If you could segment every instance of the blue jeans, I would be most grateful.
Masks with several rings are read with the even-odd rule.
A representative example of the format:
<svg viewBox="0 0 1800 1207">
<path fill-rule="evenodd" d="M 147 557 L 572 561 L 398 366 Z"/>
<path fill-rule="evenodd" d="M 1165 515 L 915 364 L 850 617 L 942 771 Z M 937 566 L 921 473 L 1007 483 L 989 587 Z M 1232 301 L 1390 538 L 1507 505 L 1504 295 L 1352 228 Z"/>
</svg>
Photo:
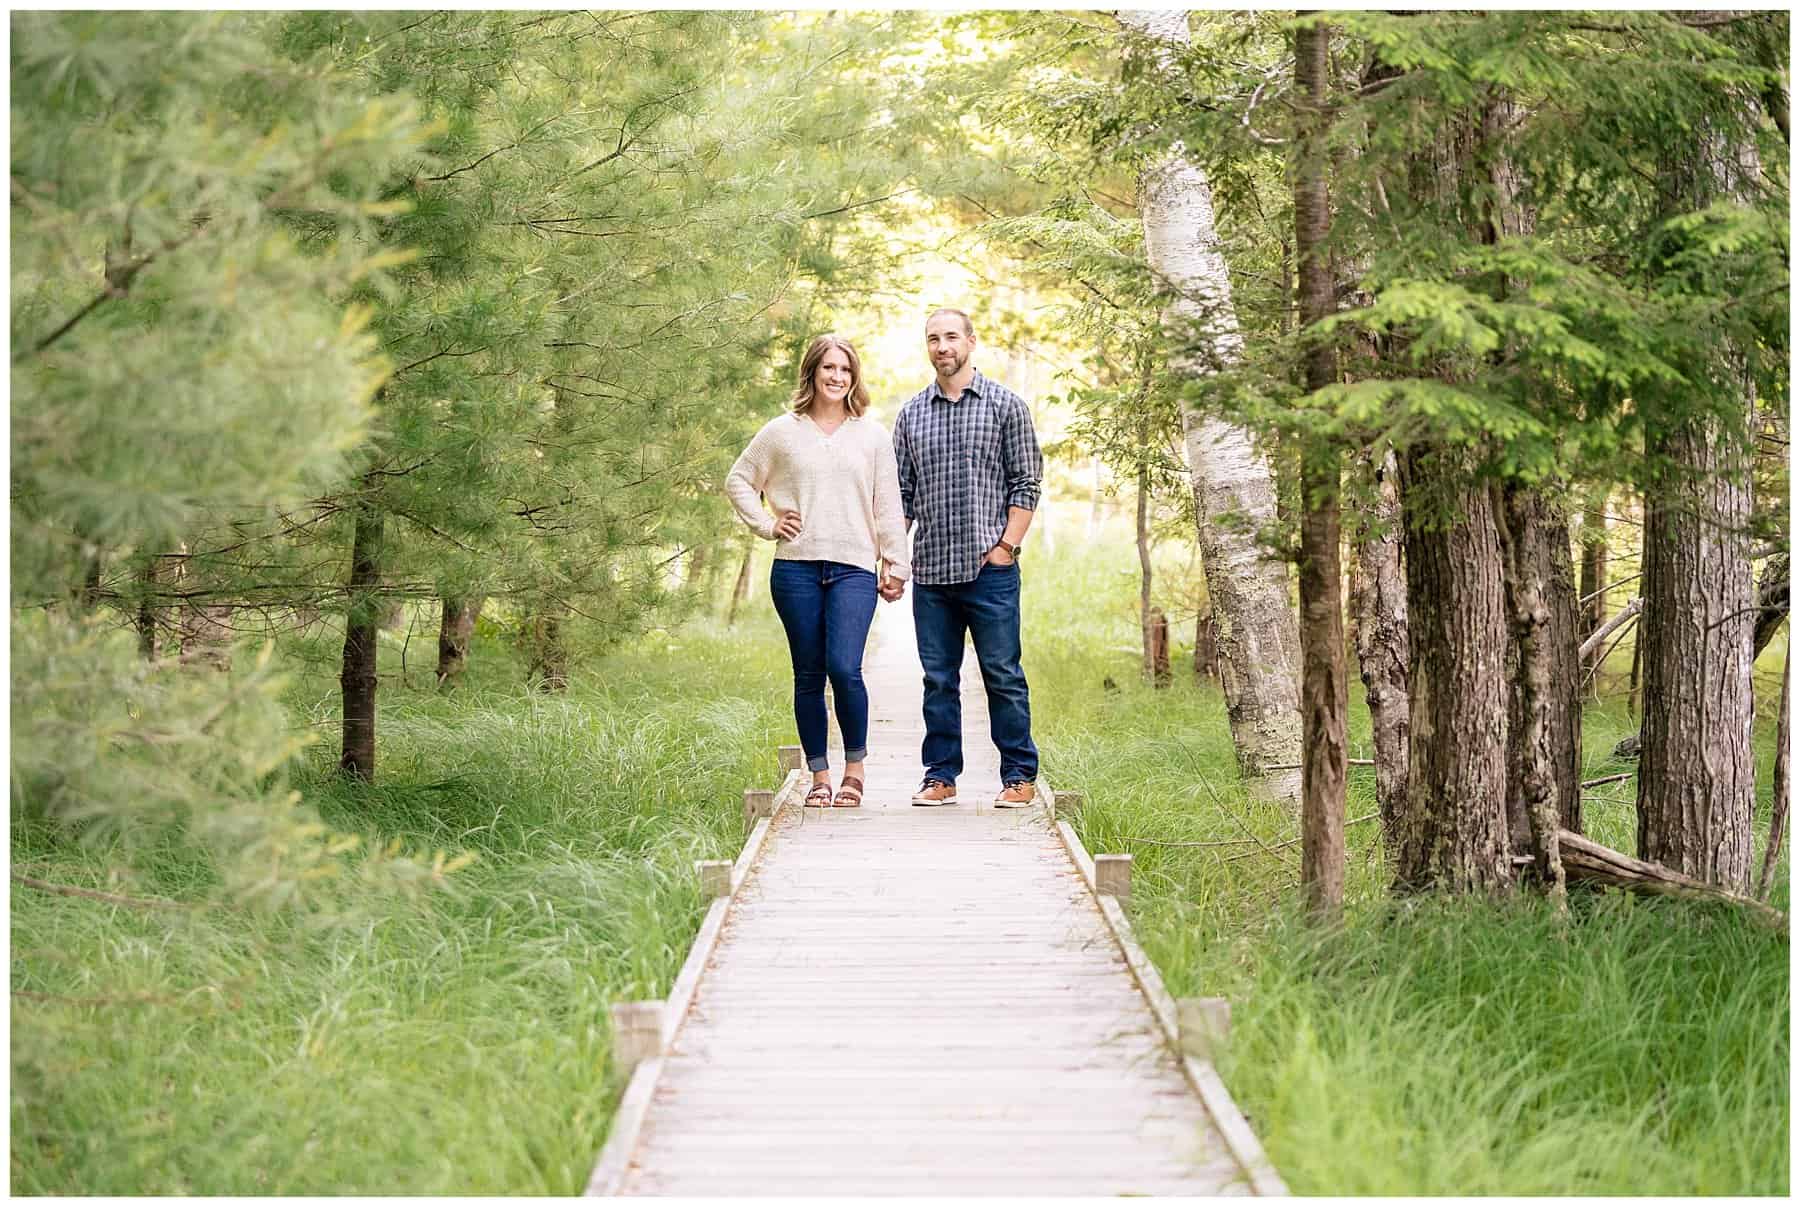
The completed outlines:
<svg viewBox="0 0 1800 1207">
<path fill-rule="evenodd" d="M 923 710 L 927 733 L 921 748 L 926 777 L 954 783 L 963 769 L 959 678 L 965 630 L 972 638 L 987 695 L 992 739 L 1000 754 L 1002 784 L 1036 780 L 1039 754 L 1031 739 L 1028 686 L 1021 665 L 1019 566 L 1006 566 L 983 563 L 974 581 L 942 585 L 914 585 L 914 619 L 924 678 Z"/>
<path fill-rule="evenodd" d="M 874 572 L 833 561 L 775 559 L 770 576 L 771 599 L 787 633 L 794 674 L 794 713 L 809 771 L 826 770 L 828 725 L 824 693 L 827 678 L 831 684 L 847 762 L 860 762 L 867 756 L 868 698 L 862 675 L 862 660 L 877 600 L 877 581 Z"/>
</svg>

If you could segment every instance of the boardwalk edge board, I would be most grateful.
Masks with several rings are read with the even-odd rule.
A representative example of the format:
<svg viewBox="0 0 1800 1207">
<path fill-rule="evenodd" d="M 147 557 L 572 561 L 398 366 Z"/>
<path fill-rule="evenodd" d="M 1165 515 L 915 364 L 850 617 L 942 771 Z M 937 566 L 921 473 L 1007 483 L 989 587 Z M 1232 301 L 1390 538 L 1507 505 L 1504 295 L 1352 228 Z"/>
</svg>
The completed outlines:
<svg viewBox="0 0 1800 1207">
<path fill-rule="evenodd" d="M 1289 1192 L 1210 1060 L 1197 1059 L 1184 1050 L 1175 999 L 1169 994 L 1157 969 L 1136 939 L 1127 916 L 1116 897 L 1100 892 L 1095 861 L 1068 822 L 1058 817 L 1055 794 L 1045 778 L 1039 776 L 1039 799 L 1043 810 L 1096 902 L 1167 1042 L 1179 1059 L 1184 1073 L 1249 1181 L 1252 1191 L 1259 1196 L 1285 1196 Z"/>
<path fill-rule="evenodd" d="M 718 943 L 733 901 L 765 847 L 773 823 L 785 806 L 797 798 L 803 776 L 798 769 L 789 769 L 780 788 L 775 791 L 769 815 L 758 819 L 730 873 L 730 893 L 714 898 L 662 1011 L 659 1054 L 636 1065 L 620 1102 L 584 1193 L 588 1197 L 607 1197 L 619 1194 L 665 1063 L 663 1059 L 684 1022 L 705 967 Z"/>
<path fill-rule="evenodd" d="M 610 1196 L 616 1194 L 621 1184 L 644 1121 L 647 1115 L 664 1062 L 658 1057 L 638 1063 L 614 1114 L 608 1137 L 585 1190 L 585 1196 Z"/>
</svg>

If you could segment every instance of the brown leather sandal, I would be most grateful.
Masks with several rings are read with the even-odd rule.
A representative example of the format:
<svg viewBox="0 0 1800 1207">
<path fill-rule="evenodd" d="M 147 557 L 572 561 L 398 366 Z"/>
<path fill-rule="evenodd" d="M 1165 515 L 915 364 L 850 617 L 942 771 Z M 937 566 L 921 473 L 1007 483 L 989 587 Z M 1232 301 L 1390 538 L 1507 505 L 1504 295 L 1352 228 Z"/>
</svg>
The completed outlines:
<svg viewBox="0 0 1800 1207">
<path fill-rule="evenodd" d="M 813 784 L 804 798 L 803 805 L 824 808 L 832 805 L 832 791 L 829 781 L 820 781 Z"/>
<path fill-rule="evenodd" d="M 846 775 L 832 803 L 833 807 L 846 808 L 854 808 L 861 806 L 863 783 L 858 777 Z"/>
</svg>

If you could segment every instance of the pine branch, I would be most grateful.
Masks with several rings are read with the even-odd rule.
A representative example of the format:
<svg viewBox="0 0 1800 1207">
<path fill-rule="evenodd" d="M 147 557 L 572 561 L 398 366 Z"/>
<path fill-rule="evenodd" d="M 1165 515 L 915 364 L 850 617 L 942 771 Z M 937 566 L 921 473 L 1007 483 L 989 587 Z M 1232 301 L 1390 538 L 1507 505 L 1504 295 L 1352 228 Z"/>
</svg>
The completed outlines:
<svg viewBox="0 0 1800 1207">
<path fill-rule="evenodd" d="M 416 361 L 396 370 L 390 375 L 389 380 L 416 368 L 442 357 L 464 357 L 478 354 L 490 350 L 490 346 L 485 346 L 467 351 L 457 351 L 452 348 L 445 349 Z"/>
<path fill-rule="evenodd" d="M 429 181 L 436 182 L 447 181 L 463 173 L 472 171 L 493 157 L 506 151 L 518 148 L 533 135 L 562 118 L 580 115 L 578 110 L 576 113 L 558 113 L 534 126 L 518 139 L 508 145 L 496 148 L 468 164 L 444 174 L 425 178 Z"/>
<path fill-rule="evenodd" d="M 802 221 L 844 213 L 874 205 L 919 191 L 916 186 L 900 190 L 880 197 L 805 214 L 801 216 Z"/>
<path fill-rule="evenodd" d="M 167 241 L 160 247 L 122 266 L 110 266 L 106 274 L 106 286 L 96 296 L 56 329 L 39 341 L 28 353 L 15 357 L 13 363 L 18 364 L 28 355 L 40 354 L 58 341 L 107 301 L 125 297 L 138 274 L 161 255 L 174 251 L 189 242 L 204 230 L 204 226 L 197 226 L 179 238 Z"/>
</svg>

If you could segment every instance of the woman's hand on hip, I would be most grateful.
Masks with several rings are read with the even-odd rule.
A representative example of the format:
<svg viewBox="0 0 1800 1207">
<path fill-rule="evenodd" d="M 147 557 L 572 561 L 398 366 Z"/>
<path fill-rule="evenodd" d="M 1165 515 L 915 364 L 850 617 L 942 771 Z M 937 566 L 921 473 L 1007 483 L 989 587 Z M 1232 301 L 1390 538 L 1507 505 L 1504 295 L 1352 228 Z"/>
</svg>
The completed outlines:
<svg viewBox="0 0 1800 1207">
<path fill-rule="evenodd" d="M 799 536 L 802 529 L 800 512 L 787 510 L 779 513 L 774 532 L 777 540 L 791 541 Z"/>
</svg>

